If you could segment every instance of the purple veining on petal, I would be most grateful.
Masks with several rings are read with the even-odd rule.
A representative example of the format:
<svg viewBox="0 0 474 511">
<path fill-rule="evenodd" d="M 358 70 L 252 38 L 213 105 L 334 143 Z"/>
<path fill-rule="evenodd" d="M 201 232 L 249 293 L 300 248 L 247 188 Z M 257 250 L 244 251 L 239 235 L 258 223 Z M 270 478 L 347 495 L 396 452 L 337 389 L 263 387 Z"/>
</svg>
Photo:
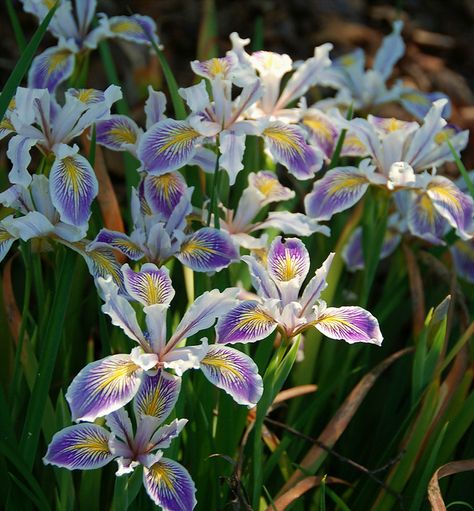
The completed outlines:
<svg viewBox="0 0 474 511">
<path fill-rule="evenodd" d="M 279 121 L 273 121 L 263 130 L 262 134 L 274 159 L 283 165 L 296 177 L 303 180 L 312 178 L 315 173 L 321 168 L 323 162 L 320 154 L 312 147 L 305 142 L 303 130 L 295 125 L 289 125 Z"/>
<path fill-rule="evenodd" d="M 195 494 L 196 490 L 193 482 L 188 472 L 178 463 L 172 460 L 166 458 L 162 458 L 149 468 L 144 468 L 144 483 L 147 493 L 153 501 L 167 511 L 190 511 L 195 507 L 196 503 Z"/>
<path fill-rule="evenodd" d="M 177 256 L 181 263 L 191 268 L 195 271 L 218 271 L 226 267 L 239 257 L 231 238 L 226 232 L 211 228 L 206 227 L 199 230 L 188 237 L 184 242 Z"/>
<path fill-rule="evenodd" d="M 28 77 L 28 83 L 29 87 L 39 89 L 47 88 L 50 92 L 54 92 L 58 85 L 68 79 L 72 74 L 74 69 L 75 57 L 68 49 L 62 48 L 54 47 L 48 49 L 36 57 L 34 59 L 31 66 Z"/>
<path fill-rule="evenodd" d="M 262 305 L 255 301 L 243 301 L 219 319 L 216 328 L 216 342 L 220 344 L 225 344 L 254 342 L 265 338 L 276 328 L 277 324 L 268 311 Z"/>
<path fill-rule="evenodd" d="M 359 201 L 365 193 L 369 185 L 368 179 L 364 172 L 354 167 L 338 167 L 328 171 L 323 178 L 315 182 L 312 192 L 305 197 L 305 207 L 307 215 L 318 220 L 329 220 L 334 214 L 345 210 L 351 207 Z"/>
<path fill-rule="evenodd" d="M 51 169 L 50 178 L 50 186 L 51 200 L 58 211 L 63 222 L 78 226 L 82 226 L 87 223 L 91 213 L 91 205 L 98 192 L 98 183 L 93 170 L 87 159 L 82 156 L 76 154 L 65 157 L 61 159 L 56 159 Z"/>
<path fill-rule="evenodd" d="M 308 252 L 304 244 L 298 238 L 288 238 L 283 241 L 281 237 L 277 237 L 272 243 L 268 252 L 267 261 L 268 274 L 277 282 L 286 282 L 297 278 L 298 282 L 302 283 L 308 273 L 310 264 L 310 260 Z"/>
<path fill-rule="evenodd" d="M 363 342 L 381 345 L 383 340 L 377 319 L 370 313 L 361 307 L 347 306 L 338 308 L 331 307 L 326 309 L 320 314 L 315 322 L 315 327 L 325 335 L 330 338 L 344 340 L 349 343 Z"/>
<path fill-rule="evenodd" d="M 44 464 L 50 464 L 66 468 L 70 470 L 79 469 L 83 470 L 94 469 L 102 467 L 111 461 L 114 457 L 111 452 L 108 445 L 110 434 L 106 429 L 94 424 L 78 424 L 66 428 L 56 433 L 53 437 L 43 460 Z"/>
<path fill-rule="evenodd" d="M 140 386 L 143 370 L 132 361 L 130 355 L 118 354 L 90 363 L 75 377 L 66 394 L 66 398 L 70 406 L 73 420 L 92 421 L 99 417 L 104 416 L 122 407 L 133 399 Z"/>
<path fill-rule="evenodd" d="M 145 170 L 156 175 L 160 175 L 180 168 L 187 164 L 195 154 L 197 143 L 201 138 L 200 134 L 189 125 L 187 121 L 178 121 L 171 119 L 165 119 L 153 125 L 141 138 L 138 147 L 138 156 Z"/>
<path fill-rule="evenodd" d="M 120 251 L 130 259 L 134 260 L 138 260 L 142 258 L 144 254 L 140 247 L 133 242 L 130 237 L 123 233 L 103 228 L 99 232 L 95 239 L 89 244 L 89 249 L 93 249 L 101 247 L 109 247 Z"/>
<path fill-rule="evenodd" d="M 169 304 L 174 296 L 175 292 L 170 279 L 167 268 L 159 268 L 150 262 L 142 265 L 139 271 L 135 272 L 126 263 L 122 268 L 125 288 L 129 296 L 146 306 L 157 304 Z"/>
<path fill-rule="evenodd" d="M 175 405 L 179 396 L 181 385 L 181 378 L 180 378 L 160 369 L 155 376 L 145 375 L 141 385 L 134 399 L 134 410 L 137 417 L 143 415 L 156 417 L 160 423 L 164 422 L 171 412 Z"/>
<path fill-rule="evenodd" d="M 186 182 L 179 172 L 172 172 L 156 176 L 147 173 L 143 181 L 143 190 L 144 196 L 152 212 L 156 214 L 161 214 L 165 219 L 169 218 L 183 196 L 187 188 Z"/>
<path fill-rule="evenodd" d="M 256 405 L 260 398 L 263 392 L 263 384 L 262 379 L 258 373 L 258 368 L 251 358 L 235 349 L 226 346 L 218 345 L 211 345 L 205 357 L 201 362 L 201 369 L 206 377 L 209 381 L 229 394 L 238 404 L 242 404 L 251 407 Z"/>
<path fill-rule="evenodd" d="M 115 151 L 123 151 L 135 146 L 140 135 L 140 131 L 136 123 L 126 116 L 122 115 L 111 115 L 108 119 L 96 121 L 96 141 L 97 143 Z"/>
</svg>

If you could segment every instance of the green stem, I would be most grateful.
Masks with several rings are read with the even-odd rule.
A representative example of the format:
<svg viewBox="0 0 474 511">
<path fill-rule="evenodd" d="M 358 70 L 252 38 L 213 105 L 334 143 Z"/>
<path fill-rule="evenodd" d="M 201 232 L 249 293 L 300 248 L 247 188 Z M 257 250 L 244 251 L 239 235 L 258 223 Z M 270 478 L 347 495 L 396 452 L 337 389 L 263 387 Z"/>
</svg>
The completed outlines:
<svg viewBox="0 0 474 511">
<path fill-rule="evenodd" d="M 218 202 L 220 191 L 220 183 L 222 171 L 219 170 L 219 165 L 220 155 L 218 152 L 215 166 L 213 184 L 208 214 L 207 225 L 209 226 L 211 222 L 212 215 L 214 215 L 214 227 L 218 229 L 220 228 L 220 222 L 218 206 Z M 218 140 L 215 144 L 218 145 Z"/>
</svg>

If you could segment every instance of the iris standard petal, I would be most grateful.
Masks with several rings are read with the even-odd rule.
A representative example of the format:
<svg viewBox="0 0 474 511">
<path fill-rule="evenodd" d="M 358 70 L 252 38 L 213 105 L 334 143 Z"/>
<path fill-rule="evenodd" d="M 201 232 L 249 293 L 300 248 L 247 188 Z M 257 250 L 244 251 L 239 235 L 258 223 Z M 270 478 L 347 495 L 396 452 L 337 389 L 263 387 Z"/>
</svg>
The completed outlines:
<svg viewBox="0 0 474 511">
<path fill-rule="evenodd" d="M 201 362 L 201 369 L 206 377 L 209 381 L 229 394 L 237 403 L 251 407 L 255 406 L 259 400 L 263 392 L 263 384 L 262 379 L 258 373 L 258 368 L 251 358 L 237 350 L 229 347 L 215 344 L 210 346 L 207 354 Z"/>
<path fill-rule="evenodd" d="M 66 428 L 56 433 L 53 437 L 43 460 L 44 463 L 66 468 L 70 470 L 78 469 L 82 470 L 95 469 L 102 467 L 111 461 L 114 457 L 110 451 L 108 444 L 110 438 L 110 434 L 106 429 L 94 424 L 78 424 Z"/>
<path fill-rule="evenodd" d="M 118 354 L 91 363 L 81 370 L 70 385 L 66 394 L 66 398 L 70 406 L 72 419 L 78 421 L 94 421 L 97 417 L 101 417 L 119 409 L 132 400 L 140 386 L 143 372 L 142 368 L 133 362 L 130 355 Z"/>
<path fill-rule="evenodd" d="M 146 306 L 157 304 L 169 304 L 174 296 L 175 290 L 173 289 L 171 280 L 169 276 L 167 268 L 159 268 L 150 262 L 142 265 L 139 271 L 135 272 L 126 263 L 122 268 L 125 288 L 128 294 L 135 300 Z"/>
</svg>

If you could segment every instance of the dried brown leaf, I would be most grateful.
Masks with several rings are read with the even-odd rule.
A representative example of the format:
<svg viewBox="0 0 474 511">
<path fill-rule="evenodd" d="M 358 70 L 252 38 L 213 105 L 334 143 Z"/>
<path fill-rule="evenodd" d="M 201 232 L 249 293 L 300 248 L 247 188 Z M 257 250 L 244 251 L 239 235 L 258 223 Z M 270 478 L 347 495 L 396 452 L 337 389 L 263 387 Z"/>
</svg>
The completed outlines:
<svg viewBox="0 0 474 511">
<path fill-rule="evenodd" d="M 439 485 L 439 479 L 462 472 L 474 470 L 474 459 L 468 460 L 454 461 L 446 464 L 437 469 L 430 481 L 428 487 L 428 497 L 432 510 L 433 511 L 446 511 L 446 507 L 443 499 Z"/>
<path fill-rule="evenodd" d="M 401 357 L 414 350 L 411 348 L 406 348 L 393 354 L 381 362 L 361 379 L 344 401 L 318 438 L 318 442 L 327 446 L 332 447 L 336 442 L 345 430 L 365 397 L 376 381 L 379 376 L 392 364 Z M 299 465 L 301 466 L 303 470 L 297 469 L 283 487 L 281 491 L 285 492 L 296 485 L 300 481 L 304 475 L 304 470 L 310 470 L 311 468 L 326 451 L 318 445 L 314 445 L 305 456 Z"/>
</svg>

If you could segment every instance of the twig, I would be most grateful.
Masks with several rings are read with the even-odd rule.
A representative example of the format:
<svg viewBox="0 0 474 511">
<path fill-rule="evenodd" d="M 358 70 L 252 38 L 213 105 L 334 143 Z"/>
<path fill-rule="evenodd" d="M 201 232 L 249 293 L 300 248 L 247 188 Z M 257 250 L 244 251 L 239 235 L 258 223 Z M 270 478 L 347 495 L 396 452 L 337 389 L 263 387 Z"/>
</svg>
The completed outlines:
<svg viewBox="0 0 474 511">
<path fill-rule="evenodd" d="M 303 433 L 279 421 L 266 417 L 264 421 L 281 428 L 301 438 L 318 446 L 326 451 L 342 462 L 351 466 L 365 474 L 391 494 L 396 497 L 400 504 L 401 509 L 405 509 L 403 502 L 403 496 L 388 486 L 380 479 L 375 475 L 398 463 L 405 453 L 404 450 L 397 454 L 397 456 L 390 460 L 383 466 L 372 470 L 341 454 L 332 449 L 331 447 L 318 440 Z"/>
</svg>

